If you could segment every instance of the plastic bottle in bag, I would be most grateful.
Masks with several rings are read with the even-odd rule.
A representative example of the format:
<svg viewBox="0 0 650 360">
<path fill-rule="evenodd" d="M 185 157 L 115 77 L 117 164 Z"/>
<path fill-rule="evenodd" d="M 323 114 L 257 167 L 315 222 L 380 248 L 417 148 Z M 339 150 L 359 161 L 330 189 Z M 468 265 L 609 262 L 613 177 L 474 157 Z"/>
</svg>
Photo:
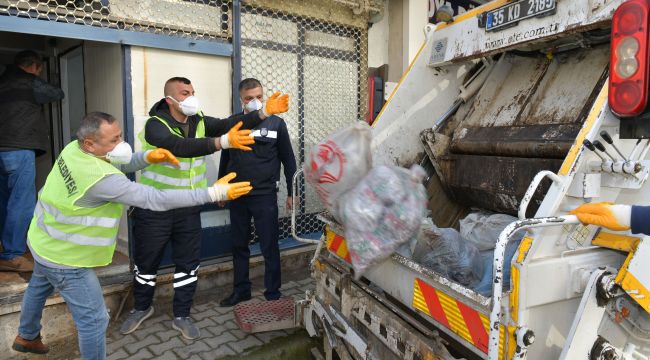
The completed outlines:
<svg viewBox="0 0 650 360">
<path fill-rule="evenodd" d="M 340 202 L 339 217 L 344 225 L 346 239 L 357 278 L 371 266 L 380 262 L 387 258 L 401 245 L 407 242 L 417 235 L 422 220 L 426 212 L 426 192 L 421 182 L 425 174 L 424 170 L 415 164 L 410 170 L 393 166 L 379 166 L 373 169 L 352 189 L 343 195 Z"/>
</svg>

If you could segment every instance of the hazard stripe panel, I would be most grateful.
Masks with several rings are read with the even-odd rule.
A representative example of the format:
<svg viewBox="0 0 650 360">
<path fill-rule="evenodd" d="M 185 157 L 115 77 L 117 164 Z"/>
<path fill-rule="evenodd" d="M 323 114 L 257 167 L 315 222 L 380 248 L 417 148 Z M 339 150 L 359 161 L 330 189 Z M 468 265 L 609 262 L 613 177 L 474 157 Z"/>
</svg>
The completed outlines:
<svg viewBox="0 0 650 360">
<path fill-rule="evenodd" d="M 413 302 L 413 307 L 436 321 L 473 345 L 481 351 L 487 353 L 488 349 L 489 329 L 489 319 L 487 315 L 483 314 L 426 283 L 423 280 L 416 278 L 414 283 Z M 505 327 L 502 326 L 500 330 L 500 339 L 499 348 L 500 358 L 503 358 L 503 349 L 505 337 Z"/>
<path fill-rule="evenodd" d="M 339 257 L 346 261 L 346 262 L 351 263 L 351 259 L 350 256 L 345 239 L 341 236 L 332 231 L 329 227 L 326 227 L 326 245 L 328 250 Z"/>
</svg>

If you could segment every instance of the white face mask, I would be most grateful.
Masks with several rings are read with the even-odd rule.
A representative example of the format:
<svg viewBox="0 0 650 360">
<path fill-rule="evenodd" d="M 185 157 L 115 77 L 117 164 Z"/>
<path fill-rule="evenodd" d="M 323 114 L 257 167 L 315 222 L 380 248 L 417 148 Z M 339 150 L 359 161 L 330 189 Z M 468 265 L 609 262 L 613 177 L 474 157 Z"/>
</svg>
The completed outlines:
<svg viewBox="0 0 650 360">
<path fill-rule="evenodd" d="M 250 112 L 262 109 L 262 103 L 259 99 L 255 98 L 254 99 L 245 104 L 245 109 L 246 111 Z"/>
<path fill-rule="evenodd" d="M 190 96 L 180 102 L 170 96 L 166 96 L 169 98 L 179 104 L 182 113 L 188 116 L 192 116 L 198 113 L 199 109 L 199 102 L 198 98 L 194 96 Z"/>
<path fill-rule="evenodd" d="M 114 149 L 108 152 L 105 157 L 112 164 L 126 164 L 130 163 L 132 156 L 133 152 L 131 147 L 128 143 L 124 141 L 116 145 Z"/>
</svg>

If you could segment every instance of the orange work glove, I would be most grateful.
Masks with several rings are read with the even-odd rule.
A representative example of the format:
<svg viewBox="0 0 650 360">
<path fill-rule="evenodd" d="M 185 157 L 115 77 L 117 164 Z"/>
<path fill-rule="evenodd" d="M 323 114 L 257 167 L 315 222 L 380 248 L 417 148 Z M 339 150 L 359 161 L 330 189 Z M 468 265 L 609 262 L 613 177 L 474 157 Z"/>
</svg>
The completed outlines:
<svg viewBox="0 0 650 360">
<path fill-rule="evenodd" d="M 212 187 L 208 188 L 209 193 L 213 202 L 229 200 L 233 200 L 249 193 L 253 189 L 249 182 L 240 182 L 230 183 L 230 181 L 236 177 L 236 173 L 231 172 L 215 182 Z"/>
<path fill-rule="evenodd" d="M 276 114 L 287 112 L 289 108 L 289 95 L 285 94 L 281 96 L 281 92 L 275 92 L 272 96 L 268 98 L 262 110 L 263 114 L 267 117 Z"/>
<path fill-rule="evenodd" d="M 594 203 L 583 204 L 569 213 L 576 216 L 584 224 L 588 224 L 600 226 L 615 231 L 622 231 L 630 229 L 631 215 L 631 206 L 625 205 L 618 205 L 606 202 Z"/>
<path fill-rule="evenodd" d="M 228 133 L 221 136 L 220 141 L 221 149 L 226 149 L 233 148 L 247 151 L 251 151 L 253 149 L 245 145 L 251 145 L 255 143 L 254 139 L 251 135 L 251 130 L 239 130 L 244 122 L 240 121 L 228 131 Z"/>
<path fill-rule="evenodd" d="M 165 149 L 161 148 L 156 149 L 148 152 L 145 158 L 146 162 L 150 164 L 154 164 L 166 162 L 178 167 L 180 166 L 179 160 L 169 151 Z"/>
</svg>

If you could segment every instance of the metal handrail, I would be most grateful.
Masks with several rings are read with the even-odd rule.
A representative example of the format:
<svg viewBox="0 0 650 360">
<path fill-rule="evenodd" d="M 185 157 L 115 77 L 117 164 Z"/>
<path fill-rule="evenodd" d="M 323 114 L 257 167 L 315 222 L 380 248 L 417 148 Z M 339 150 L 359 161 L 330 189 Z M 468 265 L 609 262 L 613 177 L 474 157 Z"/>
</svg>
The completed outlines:
<svg viewBox="0 0 650 360">
<path fill-rule="evenodd" d="M 298 185 L 297 187 L 298 180 L 304 172 L 301 166 L 295 173 L 293 177 L 292 187 L 293 189 L 292 205 L 291 214 L 291 233 L 293 238 L 301 242 L 306 243 L 317 244 L 322 242 L 320 240 L 316 240 L 305 238 L 298 236 L 297 231 L 296 218 L 297 206 L 299 202 L 300 196 L 300 189 Z"/>
<path fill-rule="evenodd" d="M 566 216 L 535 218 L 519 220 L 511 223 L 500 234 L 495 247 L 493 262 L 493 276 L 492 307 L 490 317 L 490 326 L 488 356 L 488 360 L 499 360 L 499 349 L 500 321 L 502 314 L 502 308 L 501 304 L 503 296 L 503 272 L 506 246 L 512 236 L 518 231 L 524 229 L 555 226 L 580 223 L 577 217 L 573 215 Z"/>
<path fill-rule="evenodd" d="M 545 170 L 539 172 L 532 181 L 523 197 L 519 207 L 518 216 L 520 220 L 526 219 L 526 211 L 528 206 L 534 195 L 534 194 L 542 180 L 548 176 L 554 183 L 560 184 L 562 180 L 558 175 L 550 171 Z"/>
</svg>

